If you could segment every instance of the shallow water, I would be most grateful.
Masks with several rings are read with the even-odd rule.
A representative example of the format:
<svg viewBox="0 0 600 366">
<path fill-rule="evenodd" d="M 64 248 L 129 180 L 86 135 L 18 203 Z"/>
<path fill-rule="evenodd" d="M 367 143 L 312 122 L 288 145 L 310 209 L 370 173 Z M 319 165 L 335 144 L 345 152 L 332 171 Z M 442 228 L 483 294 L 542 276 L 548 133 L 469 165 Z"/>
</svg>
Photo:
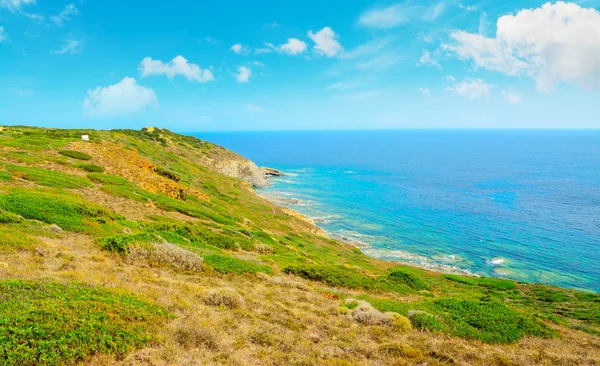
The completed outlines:
<svg viewBox="0 0 600 366">
<path fill-rule="evenodd" d="M 192 135 L 220 144 L 253 160 L 258 164 L 280 169 L 293 174 L 273 180 L 274 185 L 258 193 L 288 199 L 286 205 L 312 217 L 332 235 L 365 244 L 367 254 L 385 259 L 456 266 L 479 274 L 600 291 L 600 131 L 551 130 L 409 130 L 404 131 L 249 132 L 241 133 L 196 133 Z"/>
</svg>

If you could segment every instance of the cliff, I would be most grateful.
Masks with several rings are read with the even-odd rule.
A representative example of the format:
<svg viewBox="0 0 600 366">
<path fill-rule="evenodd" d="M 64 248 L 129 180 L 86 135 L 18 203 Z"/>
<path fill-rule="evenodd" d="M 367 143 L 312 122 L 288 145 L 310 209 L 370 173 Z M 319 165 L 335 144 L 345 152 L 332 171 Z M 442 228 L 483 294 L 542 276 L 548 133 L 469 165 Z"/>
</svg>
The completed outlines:
<svg viewBox="0 0 600 366">
<path fill-rule="evenodd" d="M 0 135 L 0 365 L 106 365 L 351 365 L 540 364 L 591 365 L 600 363 L 600 295 L 538 284 L 516 283 L 510 280 L 442 274 L 370 258 L 352 245 L 329 238 L 308 218 L 259 197 L 252 188 L 267 185 L 267 177 L 282 172 L 257 166 L 253 162 L 212 143 L 157 128 L 152 131 L 62 130 L 13 126 Z"/>
</svg>

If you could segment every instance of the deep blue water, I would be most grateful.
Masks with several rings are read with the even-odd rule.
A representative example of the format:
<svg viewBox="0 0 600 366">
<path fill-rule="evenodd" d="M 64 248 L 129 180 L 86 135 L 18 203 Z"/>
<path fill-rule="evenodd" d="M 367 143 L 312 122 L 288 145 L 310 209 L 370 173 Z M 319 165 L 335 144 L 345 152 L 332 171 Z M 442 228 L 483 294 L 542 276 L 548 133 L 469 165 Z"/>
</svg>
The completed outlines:
<svg viewBox="0 0 600 366">
<path fill-rule="evenodd" d="M 399 131 L 361 131 L 198 133 L 192 134 L 237 152 L 261 165 L 277 168 L 294 175 L 275 179 L 272 187 L 260 190 L 260 194 L 299 200 L 289 200 L 290 207 L 317 219 L 319 225 L 332 234 L 366 244 L 365 252 L 376 257 L 433 265 L 456 266 L 479 274 L 600 291 L 600 130 L 403 130 Z"/>
</svg>

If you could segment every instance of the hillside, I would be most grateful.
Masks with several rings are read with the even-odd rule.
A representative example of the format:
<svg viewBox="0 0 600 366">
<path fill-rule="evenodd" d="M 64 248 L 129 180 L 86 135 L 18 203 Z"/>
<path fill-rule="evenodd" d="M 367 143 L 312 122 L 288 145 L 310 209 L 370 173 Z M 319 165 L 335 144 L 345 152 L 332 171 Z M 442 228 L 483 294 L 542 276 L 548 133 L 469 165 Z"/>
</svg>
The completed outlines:
<svg viewBox="0 0 600 366">
<path fill-rule="evenodd" d="M 122 364 L 127 365 L 444 365 L 457 364 L 492 365 L 600 365 L 600 295 L 538 284 L 516 283 L 508 280 L 441 274 L 367 257 L 351 244 L 330 239 L 306 217 L 257 197 L 252 187 L 266 184 L 265 175 L 277 173 L 260 168 L 246 159 L 209 142 L 159 129 L 149 132 L 126 130 L 100 131 L 12 127 L 0 132 L 0 365 Z M 90 142 L 81 141 L 82 134 L 90 135 Z"/>
</svg>

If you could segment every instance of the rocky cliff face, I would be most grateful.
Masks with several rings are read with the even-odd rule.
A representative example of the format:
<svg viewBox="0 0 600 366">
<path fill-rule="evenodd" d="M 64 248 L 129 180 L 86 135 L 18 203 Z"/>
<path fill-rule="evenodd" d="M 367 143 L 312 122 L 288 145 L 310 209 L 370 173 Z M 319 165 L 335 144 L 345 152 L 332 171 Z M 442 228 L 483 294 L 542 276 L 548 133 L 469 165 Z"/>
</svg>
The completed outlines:
<svg viewBox="0 0 600 366">
<path fill-rule="evenodd" d="M 253 162 L 237 154 L 223 148 L 218 147 L 212 149 L 211 152 L 204 157 L 203 162 L 212 169 L 222 174 L 244 180 L 248 182 L 255 187 L 266 187 L 270 184 L 266 178 L 273 176 L 280 176 L 284 174 L 276 169 L 259 167 Z"/>
</svg>

